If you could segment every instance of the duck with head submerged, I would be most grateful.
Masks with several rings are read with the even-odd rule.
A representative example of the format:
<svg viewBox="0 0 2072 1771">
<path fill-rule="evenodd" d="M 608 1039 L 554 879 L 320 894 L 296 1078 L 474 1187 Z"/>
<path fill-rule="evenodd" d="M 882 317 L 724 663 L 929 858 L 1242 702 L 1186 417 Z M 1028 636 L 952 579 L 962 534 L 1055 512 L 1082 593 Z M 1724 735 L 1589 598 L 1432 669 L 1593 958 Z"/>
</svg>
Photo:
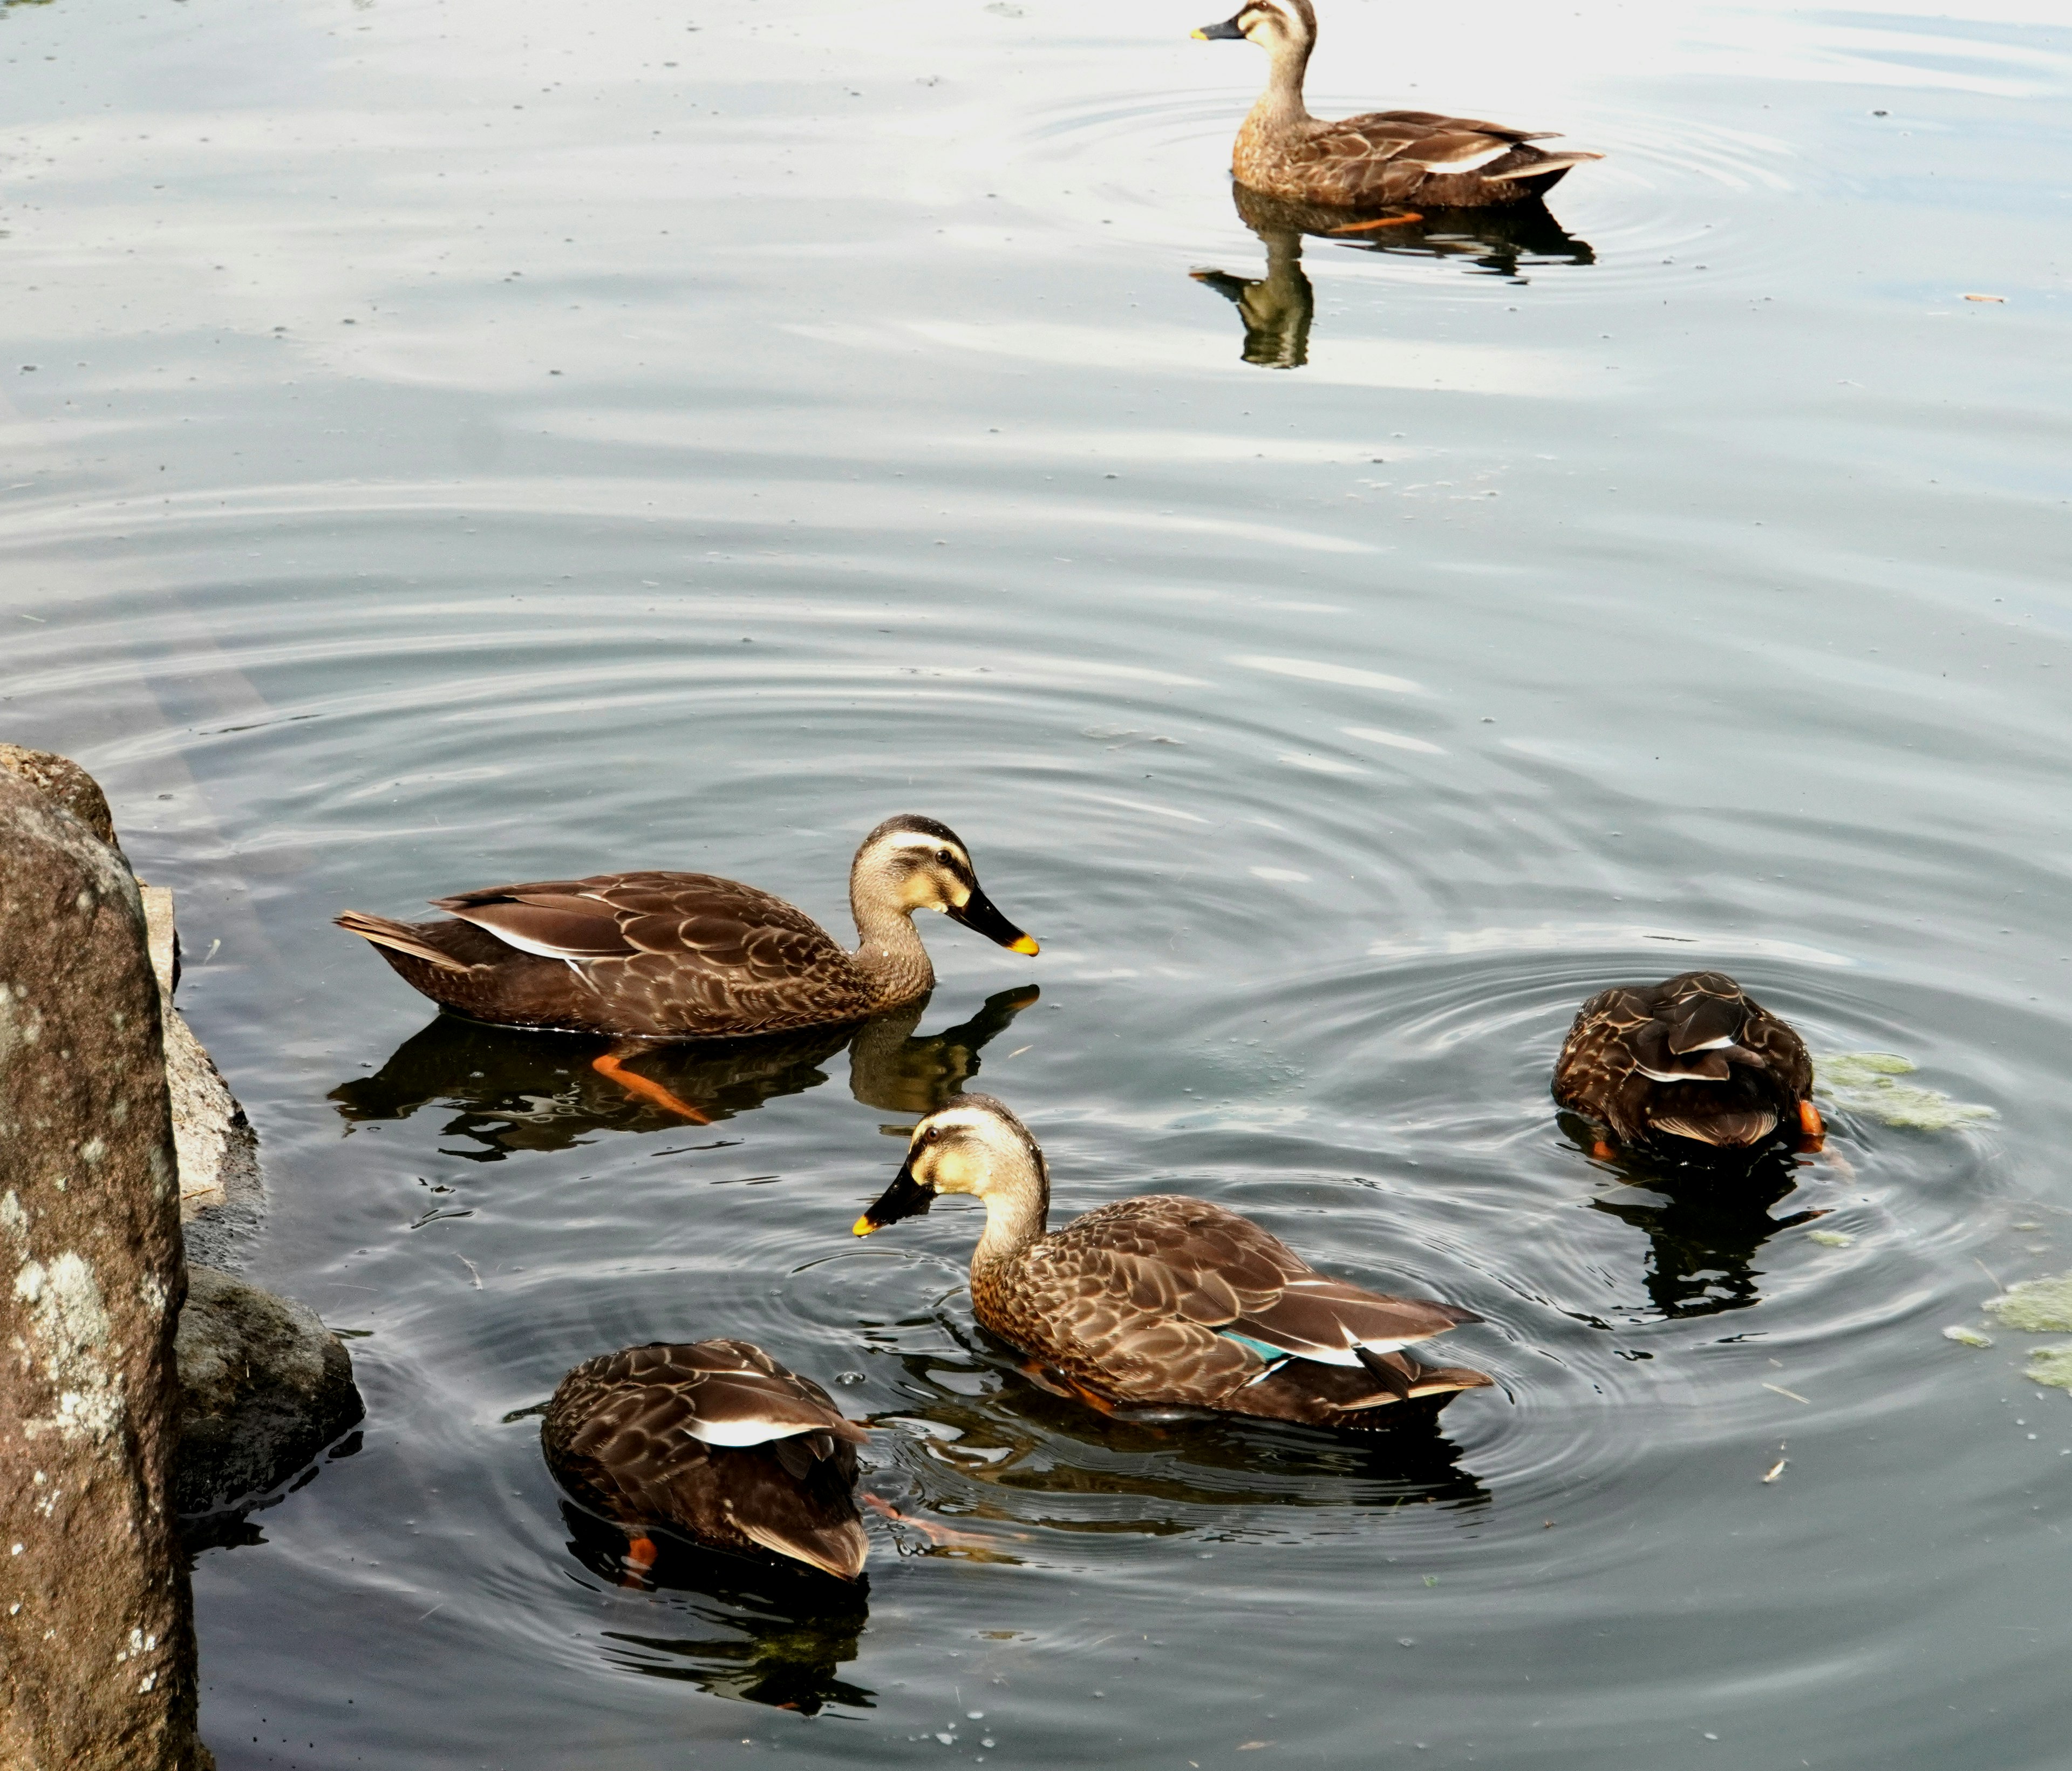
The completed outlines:
<svg viewBox="0 0 2072 1771">
<path fill-rule="evenodd" d="M 654 1343 L 600 1355 L 564 1377 L 543 1414 L 541 1446 L 553 1473 L 579 1506 L 627 1532 L 627 1567 L 643 1576 L 660 1554 L 652 1533 L 663 1531 L 709 1547 L 752 1555 L 767 1552 L 851 1581 L 862 1571 L 869 1547 L 854 1499 L 857 1445 L 868 1440 L 864 1428 L 846 1419 L 820 1386 L 791 1372 L 750 1342 L 719 1338 L 692 1344 Z"/>
<path fill-rule="evenodd" d="M 761 890 L 709 874 L 646 870 L 480 889 L 431 901 L 452 919 L 410 923 L 349 910 L 335 921 L 372 942 L 407 983 L 450 1011 L 500 1025 L 656 1040 L 738 1038 L 860 1021 L 923 996 L 932 987 L 935 973 L 912 919 L 917 910 L 937 910 L 1004 947 L 1034 955 L 1037 942 L 1006 920 L 980 887 L 967 846 L 946 824 L 911 813 L 887 819 L 864 838 L 850 868 L 849 897 L 860 943 L 848 951 L 804 911 Z M 596 1060 L 594 1067 L 691 1118 L 702 1114 L 625 1070 L 614 1052 Z"/>
<path fill-rule="evenodd" d="M 1272 196 L 1355 209 L 1400 205 L 1455 208 L 1511 204 L 1542 195 L 1574 166 L 1602 156 L 1581 150 L 1548 151 L 1531 145 L 1554 132 L 1527 132 L 1488 121 L 1421 111 L 1392 110 L 1330 121 L 1311 117 L 1304 101 L 1304 76 L 1318 35 L 1311 0 L 1250 0 L 1231 18 L 1195 31 L 1198 39 L 1250 40 L 1265 51 L 1270 62 L 1268 84 L 1235 138 L 1231 171 L 1240 183 Z"/>
<path fill-rule="evenodd" d="M 1799 1034 L 1720 972 L 1684 973 L 1659 984 L 1613 987 L 1586 1001 L 1575 1018 L 1559 1055 L 1552 1087 L 1556 1101 L 1599 1124 L 1620 1144 L 1692 1157 L 1754 1148 L 1779 1134 L 1803 1136 L 1817 1150 L 1826 1129 L 1812 1097 L 1812 1062 Z M 1600 1157 L 1615 1153 L 1611 1141 L 1597 1148 Z"/>
<path fill-rule="evenodd" d="M 1493 1381 L 1478 1370 L 1422 1366 L 1404 1350 L 1451 1328 L 1482 1319 L 1458 1305 L 1379 1295 L 1320 1273 L 1260 1227 L 1211 1202 L 1178 1195 L 1140 1195 L 1096 1209 L 1054 1233 L 1046 1231 L 1050 1184 L 1042 1152 L 1015 1115 L 992 1097 L 968 1093 L 923 1119 L 912 1132 L 906 1160 L 890 1188 L 854 1224 L 858 1236 L 927 1210 L 939 1194 L 969 1194 L 984 1202 L 986 1224 L 971 1262 L 971 1292 L 980 1324 L 1030 1356 L 1031 1378 L 1061 1379 L 1066 1389 L 1102 1411 L 1214 1411 L 1346 1429 L 1387 1425 L 1389 1404 L 1449 1395 Z"/>
</svg>

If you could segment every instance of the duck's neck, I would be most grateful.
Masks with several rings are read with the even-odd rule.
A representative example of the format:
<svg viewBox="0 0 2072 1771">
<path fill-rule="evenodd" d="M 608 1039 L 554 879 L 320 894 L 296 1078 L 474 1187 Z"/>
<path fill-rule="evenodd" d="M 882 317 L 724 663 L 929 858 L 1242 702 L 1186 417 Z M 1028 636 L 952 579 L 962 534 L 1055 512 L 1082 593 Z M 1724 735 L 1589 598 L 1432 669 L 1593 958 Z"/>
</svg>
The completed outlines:
<svg viewBox="0 0 2072 1771">
<path fill-rule="evenodd" d="M 986 1226 L 973 1254 L 972 1268 L 975 1280 L 1016 1261 L 1046 1233 L 1049 1205 L 1048 1177 L 1040 1156 L 1031 1153 L 1018 1156 L 992 1175 L 985 1198 Z"/>
<path fill-rule="evenodd" d="M 1268 80 L 1247 121 L 1248 125 L 1280 129 L 1309 120 L 1304 99 L 1304 84 L 1310 46 L 1291 46 L 1273 55 L 1269 63 Z"/>
<path fill-rule="evenodd" d="M 852 910 L 859 935 L 859 944 L 850 959 L 870 985 L 875 1009 L 902 1003 L 932 988 L 934 980 L 932 966 L 907 908 L 888 904 L 859 890 L 853 880 L 851 893 Z"/>
</svg>

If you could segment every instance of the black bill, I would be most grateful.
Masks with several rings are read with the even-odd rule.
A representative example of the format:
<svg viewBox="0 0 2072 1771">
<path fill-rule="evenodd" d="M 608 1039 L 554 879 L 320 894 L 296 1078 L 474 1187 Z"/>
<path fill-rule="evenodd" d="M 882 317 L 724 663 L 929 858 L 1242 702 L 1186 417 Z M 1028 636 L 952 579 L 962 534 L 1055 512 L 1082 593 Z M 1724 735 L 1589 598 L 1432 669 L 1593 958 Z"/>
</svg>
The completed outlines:
<svg viewBox="0 0 2072 1771">
<path fill-rule="evenodd" d="M 927 1213 L 936 1196 L 935 1189 L 914 1179 L 911 1155 L 885 1193 L 855 1221 L 852 1231 L 861 1237 L 897 1221 Z"/>
<path fill-rule="evenodd" d="M 974 886 L 964 906 L 947 907 L 947 914 L 955 920 L 1005 947 L 1033 955 L 1040 951 L 1035 940 L 1007 920 L 980 889 Z"/>
<path fill-rule="evenodd" d="M 1197 39 L 1207 40 L 1222 40 L 1241 39 L 1245 35 L 1238 22 L 1242 16 L 1241 13 L 1227 20 L 1197 29 L 1192 35 Z"/>
</svg>

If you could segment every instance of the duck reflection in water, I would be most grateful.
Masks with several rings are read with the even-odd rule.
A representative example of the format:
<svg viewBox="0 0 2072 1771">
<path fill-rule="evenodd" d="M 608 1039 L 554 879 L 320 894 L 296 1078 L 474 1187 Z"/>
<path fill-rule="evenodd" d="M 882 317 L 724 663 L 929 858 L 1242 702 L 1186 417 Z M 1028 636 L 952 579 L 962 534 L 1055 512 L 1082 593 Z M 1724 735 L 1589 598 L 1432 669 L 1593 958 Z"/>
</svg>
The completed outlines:
<svg viewBox="0 0 2072 1771">
<path fill-rule="evenodd" d="M 1460 1449 L 1441 1432 L 1437 1403 L 1411 1401 L 1391 1407 L 1388 1427 L 1355 1435 L 1205 1411 L 1161 1411 L 1157 1416 L 1100 1414 L 1029 1376 L 1021 1354 L 976 1328 L 964 1329 L 959 1354 L 902 1354 L 908 1406 L 874 1416 L 877 1426 L 906 1428 L 881 1436 L 904 1468 L 879 1470 L 873 1485 L 886 1490 L 903 1475 L 911 1490 L 898 1498 L 903 1514 L 948 1510 L 968 1537 L 999 1536 L 1001 1551 L 1011 1554 L 1018 1527 L 1152 1535 L 1179 1535 L 1203 1527 L 1200 1512 L 1235 1506 L 1383 1509 L 1420 1505 L 1478 1506 L 1490 1498 L 1478 1477 L 1459 1467 Z"/>
<path fill-rule="evenodd" d="M 598 1131 L 684 1131 L 684 1117 L 633 1092 L 591 1066 L 599 1051 L 626 1050 L 601 1037 L 534 1033 L 491 1025 L 442 1013 L 400 1046 L 378 1073 L 343 1083 L 329 1094 L 348 1126 L 401 1120 L 430 1105 L 458 1110 L 442 1130 L 475 1146 L 449 1153 L 489 1162 L 517 1151 L 549 1152 L 570 1148 Z M 957 1093 L 980 1068 L 979 1050 L 1040 997 L 1037 987 L 1027 986 L 994 994 L 966 1021 L 931 1036 L 916 1036 L 927 996 L 865 1023 L 751 1039 L 654 1045 L 623 1055 L 623 1066 L 697 1107 L 707 1122 L 731 1118 L 779 1097 L 803 1092 L 828 1080 L 824 1065 L 848 1047 L 852 1094 L 863 1105 L 904 1115 L 927 1114 Z"/>
<path fill-rule="evenodd" d="M 1314 290 L 1301 262 L 1303 235 L 1313 235 L 1368 252 L 1402 256 L 1467 260 L 1474 270 L 1525 283 L 1521 267 L 1555 264 L 1589 265 L 1595 259 L 1589 244 L 1569 235 L 1538 198 L 1499 208 L 1365 212 L 1280 199 L 1234 184 L 1233 193 L 1240 216 L 1260 238 L 1268 255 L 1265 277 L 1251 280 L 1216 269 L 1197 269 L 1190 274 L 1234 303 L 1245 325 L 1243 360 L 1263 368 L 1296 368 L 1306 364 L 1314 306 Z"/>
<path fill-rule="evenodd" d="M 1649 1242 L 1644 1282 L 1652 1306 L 1664 1318 L 1696 1317 L 1747 1307 L 1761 1302 L 1756 1256 L 1770 1237 L 1827 1215 L 1825 1209 L 1805 1209 L 1780 1217 L 1770 1216 L 1771 1208 L 1796 1190 L 1807 1157 L 1774 1146 L 1740 1160 L 1679 1160 L 1624 1149 L 1613 1159 L 1597 1158 L 1620 1176 L 1620 1185 L 1589 1201 L 1590 1208 L 1618 1218 L 1645 1234 Z M 1601 1150 L 1601 1132 L 1582 1116 L 1564 1111 L 1558 1116 L 1562 1132 L 1585 1153 Z"/>
<path fill-rule="evenodd" d="M 601 1633 L 606 1658 L 615 1666 L 656 1678 L 689 1683 L 712 1694 L 812 1715 L 829 1704 L 858 1710 L 873 1707 L 875 1693 L 839 1678 L 837 1669 L 856 1660 L 868 1617 L 868 1576 L 850 1584 L 750 1562 L 672 1539 L 657 1538 L 659 1559 L 643 1572 L 642 1584 L 656 1590 L 668 1616 L 640 1630 L 606 1629 Z M 607 1588 L 623 1587 L 626 1535 L 565 1501 L 561 1508 L 573 1555 Z"/>
</svg>

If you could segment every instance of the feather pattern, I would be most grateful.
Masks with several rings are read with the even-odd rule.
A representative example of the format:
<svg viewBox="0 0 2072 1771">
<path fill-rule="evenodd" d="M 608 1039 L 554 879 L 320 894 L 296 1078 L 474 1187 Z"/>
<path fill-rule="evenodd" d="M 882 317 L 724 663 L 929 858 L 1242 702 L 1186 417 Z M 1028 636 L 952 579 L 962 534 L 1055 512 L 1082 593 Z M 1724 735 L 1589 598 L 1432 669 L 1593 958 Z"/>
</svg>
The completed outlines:
<svg viewBox="0 0 2072 1771">
<path fill-rule="evenodd" d="M 868 1546 L 853 1500 L 857 1445 L 867 1438 L 818 1385 L 788 1370 L 751 1342 L 719 1339 L 691 1344 L 652 1343 L 601 1356 L 574 1368 L 557 1387 L 542 1423 L 542 1449 L 557 1480 L 585 1508 L 637 1534 L 659 1528 L 738 1553 L 762 1548 L 851 1580 L 862 1569 Z"/>
<path fill-rule="evenodd" d="M 861 1232 L 919 1209 L 935 1190 L 975 1194 L 986 1202 L 988 1225 L 971 1264 L 972 1298 L 980 1323 L 1085 1391 L 1112 1405 L 1200 1407 L 1336 1426 L 1371 1425 L 1375 1408 L 1413 1396 L 1439 1396 L 1491 1382 L 1478 1371 L 1424 1366 L 1402 1350 L 1479 1317 L 1453 1304 L 1381 1295 L 1321 1273 L 1263 1227 L 1215 1203 L 1181 1195 L 1136 1196 L 1096 1208 L 1054 1233 L 1046 1233 L 1049 1181 L 1041 1153 L 1018 1120 L 992 1097 L 968 1093 L 920 1122 L 899 1179 L 857 1226 Z"/>
<path fill-rule="evenodd" d="M 979 889 L 961 841 L 944 825 L 911 815 L 887 820 L 865 838 L 851 868 L 851 901 L 861 942 L 848 951 L 803 910 L 756 887 L 710 874 L 652 870 L 535 881 L 461 892 L 431 901 L 452 919 L 407 924 L 354 910 L 338 917 L 339 925 L 370 940 L 411 986 L 450 1010 L 498 1024 L 648 1038 L 734 1038 L 857 1021 L 922 996 L 933 984 L 933 970 L 911 919 L 915 909 L 940 908 L 995 939 L 1033 952 L 1035 945 L 1000 916 Z"/>
<path fill-rule="evenodd" d="M 1581 150 L 1551 153 L 1532 146 L 1551 133 L 1520 129 L 1489 121 L 1421 110 L 1396 109 L 1328 121 L 1310 116 L 1303 99 L 1304 76 L 1318 32 L 1310 0 L 1250 0 L 1229 22 L 1198 35 L 1248 38 L 1268 52 L 1270 68 L 1268 87 L 1241 126 L 1233 149 L 1232 174 L 1241 184 L 1275 197 L 1360 209 L 1395 205 L 1457 208 L 1508 204 L 1543 195 L 1573 166 L 1601 157 Z"/>
<path fill-rule="evenodd" d="M 1574 1019 L 1557 1062 L 1552 1090 L 1557 1102 L 1606 1126 L 1623 1144 L 1659 1146 L 1665 1139 L 1723 1148 L 1744 1148 L 1762 1142 L 1782 1127 L 1800 1127 L 1810 1107 L 1814 1070 L 1803 1041 L 1787 1024 L 1763 1008 L 1725 973 L 1707 971 L 1684 973 L 1659 984 L 1613 987 L 1589 999 Z"/>
</svg>

